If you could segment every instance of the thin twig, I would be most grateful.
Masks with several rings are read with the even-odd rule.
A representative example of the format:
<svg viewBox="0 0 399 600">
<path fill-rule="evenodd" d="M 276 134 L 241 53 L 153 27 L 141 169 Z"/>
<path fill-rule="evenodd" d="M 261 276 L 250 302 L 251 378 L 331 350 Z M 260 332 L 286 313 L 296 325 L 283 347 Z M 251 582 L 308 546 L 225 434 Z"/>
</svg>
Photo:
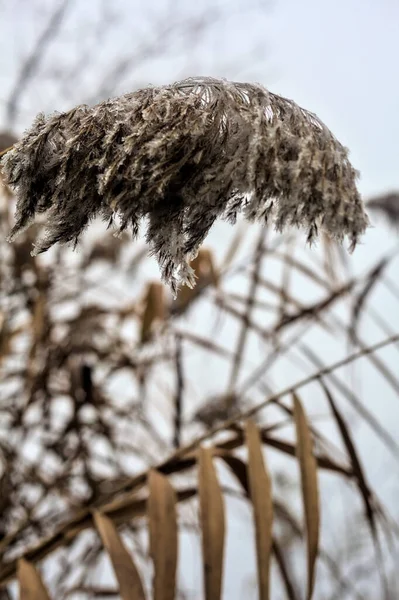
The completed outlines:
<svg viewBox="0 0 399 600">
<path fill-rule="evenodd" d="M 176 335 L 176 351 L 175 356 L 176 378 L 175 412 L 175 421 L 174 438 L 173 442 L 176 449 L 180 447 L 181 443 L 182 412 L 183 408 L 184 380 L 182 360 L 182 342 L 180 337 Z"/>
<path fill-rule="evenodd" d="M 52 40 L 57 34 L 68 6 L 71 0 L 63 0 L 57 8 L 51 15 L 48 24 L 38 39 L 35 47 L 26 60 L 22 67 L 14 87 L 7 102 L 6 113 L 6 120 L 9 125 L 13 123 L 17 114 L 19 98 L 36 71 L 44 55 L 47 48 Z"/>
<path fill-rule="evenodd" d="M 242 323 L 232 367 L 228 389 L 232 391 L 237 381 L 243 356 L 246 341 L 249 329 L 249 324 L 251 317 L 256 295 L 256 291 L 259 283 L 259 276 L 262 264 L 262 259 L 264 251 L 264 243 L 265 231 L 260 231 L 254 258 L 253 271 L 247 298 L 245 314 L 243 316 Z"/>
</svg>

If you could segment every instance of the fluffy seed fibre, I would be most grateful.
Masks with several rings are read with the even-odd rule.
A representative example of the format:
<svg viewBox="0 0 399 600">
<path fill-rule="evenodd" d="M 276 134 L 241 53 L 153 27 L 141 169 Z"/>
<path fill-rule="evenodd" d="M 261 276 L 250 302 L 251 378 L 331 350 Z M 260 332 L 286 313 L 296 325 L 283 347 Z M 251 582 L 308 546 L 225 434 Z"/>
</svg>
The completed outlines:
<svg viewBox="0 0 399 600">
<path fill-rule="evenodd" d="M 347 151 L 320 120 L 291 101 L 271 93 L 258 84 L 235 83 L 209 78 L 191 78 L 168 86 L 146 88 L 90 107 L 81 105 L 68 112 L 49 116 L 39 115 L 31 127 L 1 162 L 3 177 L 18 197 L 16 222 L 9 237 L 10 241 L 34 220 L 35 214 L 47 212 L 46 231 L 34 248 L 34 254 L 43 252 L 56 243 L 76 242 L 87 224 L 98 215 L 111 222 L 116 214 L 120 219 L 119 230 L 130 228 L 136 237 L 141 221 L 147 220 L 146 239 L 160 266 L 162 277 L 175 293 L 179 283 L 194 284 L 194 278 L 189 265 L 216 219 L 223 218 L 233 223 L 240 211 L 249 220 L 272 221 L 279 232 L 288 226 L 305 227 L 311 242 L 320 228 L 340 243 L 347 236 L 352 249 L 369 223 L 356 185 L 357 173 L 349 162 Z"/>
</svg>

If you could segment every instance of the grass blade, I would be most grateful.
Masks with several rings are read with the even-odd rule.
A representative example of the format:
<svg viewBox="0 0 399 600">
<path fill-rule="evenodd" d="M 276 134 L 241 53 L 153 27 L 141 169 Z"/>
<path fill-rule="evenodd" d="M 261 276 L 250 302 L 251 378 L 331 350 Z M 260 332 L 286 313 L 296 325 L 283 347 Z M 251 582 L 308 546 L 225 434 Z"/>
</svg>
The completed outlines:
<svg viewBox="0 0 399 600">
<path fill-rule="evenodd" d="M 299 399 L 294 393 L 294 413 L 297 437 L 297 455 L 300 466 L 302 491 L 307 535 L 307 555 L 308 587 L 307 596 L 308 600 L 312 597 L 315 577 L 315 566 L 319 545 L 319 526 L 320 522 L 319 507 L 319 498 L 317 476 L 317 464 L 313 452 L 313 445 L 311 435 L 305 414 Z"/>
<path fill-rule="evenodd" d="M 243 489 L 245 495 L 249 497 L 250 491 L 249 492 L 248 469 L 247 464 L 240 458 L 234 455 L 227 450 L 220 449 L 216 449 L 215 454 L 223 460 L 229 468 Z"/>
<path fill-rule="evenodd" d="M 270 576 L 270 561 L 272 545 L 272 532 L 273 512 L 271 486 L 270 478 L 264 462 L 260 433 L 254 421 L 248 420 L 245 427 L 245 432 L 246 442 L 248 449 L 248 467 L 250 496 L 253 505 L 256 535 L 256 548 L 257 554 L 258 580 L 259 600 L 269 600 Z"/>
<path fill-rule="evenodd" d="M 102 514 L 98 511 L 94 511 L 93 516 L 95 524 L 104 546 L 110 557 L 120 589 L 120 596 L 122 600 L 145 600 L 145 596 L 143 586 L 137 569 L 130 555 L 126 549 L 111 519 Z"/>
<path fill-rule="evenodd" d="M 213 449 L 201 447 L 199 451 L 199 487 L 200 511 L 204 568 L 204 578 L 205 600 L 217 600 L 221 597 L 224 551 L 225 520 L 224 511 L 224 501 L 217 477 L 213 462 Z"/>
<path fill-rule="evenodd" d="M 392 254 L 383 257 L 371 271 L 367 277 L 365 283 L 360 291 L 355 298 L 354 304 L 352 308 L 352 313 L 350 321 L 351 324 L 349 332 L 353 342 L 357 339 L 357 331 L 359 322 L 365 305 L 371 293 L 373 292 L 376 285 L 381 279 L 381 278 L 394 255 Z"/>
<path fill-rule="evenodd" d="M 352 466 L 355 478 L 364 502 L 366 517 L 370 527 L 375 542 L 377 533 L 375 518 L 375 510 L 373 504 L 373 500 L 371 492 L 366 480 L 361 463 L 359 458 L 349 429 L 345 421 L 334 400 L 330 391 L 322 380 L 320 382 L 325 393 L 339 430 L 344 444 L 351 461 Z"/>
<path fill-rule="evenodd" d="M 177 499 L 175 491 L 167 478 L 155 470 L 151 470 L 148 477 L 149 491 L 149 497 L 147 506 L 149 523 L 150 541 L 150 553 L 154 566 L 153 596 L 154 600 L 174 600 L 176 591 L 176 573 L 178 550 L 178 534 L 176 514 L 176 503 Z"/>
<path fill-rule="evenodd" d="M 279 571 L 280 571 L 281 579 L 284 585 L 286 596 L 288 600 L 298 600 L 295 583 L 287 565 L 286 557 L 276 538 L 273 538 L 273 551 Z"/>
<path fill-rule="evenodd" d="M 32 563 L 24 559 L 20 559 L 18 562 L 18 577 L 20 594 L 19 596 L 20 600 L 50 600 L 50 597 L 40 575 Z"/>
<path fill-rule="evenodd" d="M 149 284 L 145 300 L 144 309 L 141 325 L 141 342 L 146 343 L 151 339 L 155 324 L 164 322 L 166 311 L 165 297 L 164 290 L 164 286 L 158 282 L 154 282 Z"/>
</svg>

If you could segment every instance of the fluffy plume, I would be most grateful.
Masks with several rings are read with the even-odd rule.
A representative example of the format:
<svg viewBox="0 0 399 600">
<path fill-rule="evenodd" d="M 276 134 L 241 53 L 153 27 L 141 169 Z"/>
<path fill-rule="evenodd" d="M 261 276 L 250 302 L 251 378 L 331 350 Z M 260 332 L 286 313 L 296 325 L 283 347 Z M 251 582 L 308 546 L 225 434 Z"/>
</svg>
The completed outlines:
<svg viewBox="0 0 399 600">
<path fill-rule="evenodd" d="M 2 160 L 3 176 L 18 196 L 16 223 L 10 235 L 10 240 L 33 220 L 36 213 L 47 212 L 47 227 L 43 238 L 37 242 L 34 253 L 43 252 L 57 242 L 76 242 L 86 225 L 97 215 L 111 221 L 116 213 L 120 219 L 120 231 L 128 227 L 137 236 L 140 222 L 147 217 L 147 240 L 160 265 L 162 276 L 175 292 L 179 282 L 194 284 L 188 261 L 194 257 L 217 217 L 234 222 L 240 210 L 250 220 L 272 221 L 280 232 L 287 226 L 306 227 L 310 242 L 320 228 L 339 241 L 348 236 L 352 248 L 369 223 L 356 186 L 357 174 L 349 162 L 347 151 L 318 118 L 290 101 L 269 92 L 261 86 L 206 78 L 193 78 L 168 86 L 146 88 L 90 107 L 82 105 L 66 113 L 49 116 L 39 115 L 31 128 Z"/>
</svg>

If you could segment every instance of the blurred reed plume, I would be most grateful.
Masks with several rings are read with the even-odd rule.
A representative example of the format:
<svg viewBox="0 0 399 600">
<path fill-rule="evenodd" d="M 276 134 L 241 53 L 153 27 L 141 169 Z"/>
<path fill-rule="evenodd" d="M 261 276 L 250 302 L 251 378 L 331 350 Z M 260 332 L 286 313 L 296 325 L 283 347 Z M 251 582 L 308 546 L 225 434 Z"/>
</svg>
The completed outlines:
<svg viewBox="0 0 399 600">
<path fill-rule="evenodd" d="M 386 219 L 387 223 L 393 227 L 399 227 L 399 194 L 396 192 L 391 192 L 385 194 L 379 195 L 368 200 L 367 207 L 372 211 L 382 215 Z"/>
<path fill-rule="evenodd" d="M 357 173 L 349 162 L 347 151 L 318 118 L 291 101 L 271 93 L 260 85 L 231 82 L 209 78 L 191 78 L 172 85 L 146 88 L 90 107 L 83 104 L 68 112 L 47 117 L 41 114 L 19 142 L 2 159 L 3 177 L 18 196 L 17 220 L 10 236 L 10 241 L 32 221 L 36 214 L 48 212 L 46 232 L 36 244 L 34 254 L 41 253 L 56 243 L 76 242 L 87 224 L 98 214 L 112 223 L 114 215 L 120 216 L 120 231 L 130 228 L 135 236 L 143 219 L 148 218 L 147 241 L 160 266 L 162 277 L 176 293 L 179 282 L 194 286 L 194 276 L 189 264 L 217 218 L 222 218 L 234 223 L 240 211 L 247 219 L 267 222 L 270 218 L 279 231 L 289 226 L 305 227 L 310 242 L 320 229 L 339 242 L 347 236 L 352 248 L 369 223 L 356 184 Z"/>
</svg>

